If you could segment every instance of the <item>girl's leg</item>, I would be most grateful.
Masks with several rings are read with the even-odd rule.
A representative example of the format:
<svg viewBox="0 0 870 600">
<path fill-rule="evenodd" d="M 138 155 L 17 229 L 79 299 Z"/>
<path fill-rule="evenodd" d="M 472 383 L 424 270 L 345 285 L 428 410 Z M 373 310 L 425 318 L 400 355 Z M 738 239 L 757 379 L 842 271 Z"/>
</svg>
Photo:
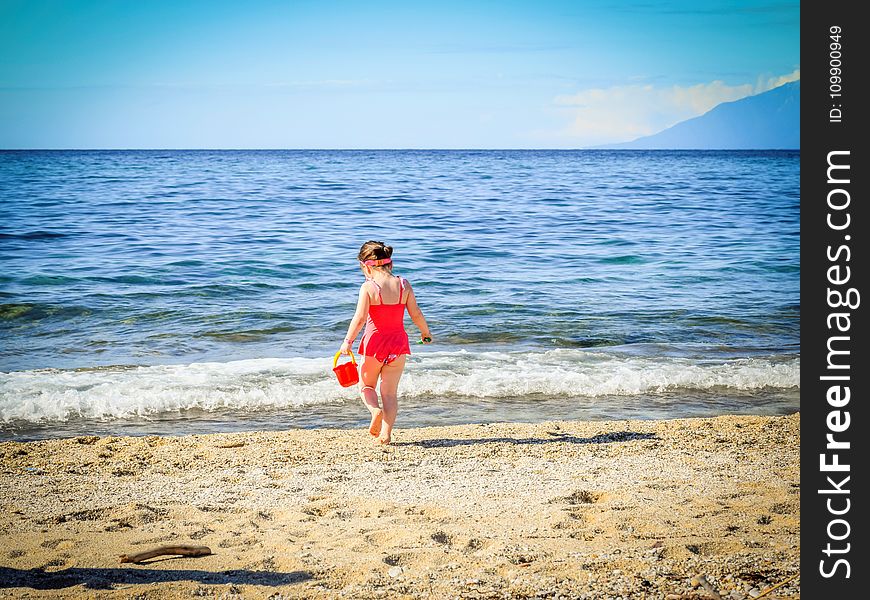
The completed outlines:
<svg viewBox="0 0 870 600">
<path fill-rule="evenodd" d="M 360 391 L 362 399 L 371 414 L 371 420 L 369 432 L 373 436 L 378 437 L 382 428 L 382 422 L 383 412 L 378 403 L 378 395 L 375 387 L 383 364 L 373 358 L 367 357 L 362 362 L 360 368 Z"/>
<path fill-rule="evenodd" d="M 406 360 L 406 355 L 400 355 L 390 363 L 383 366 L 381 370 L 381 383 L 380 388 L 383 405 L 383 421 L 380 432 L 379 441 L 383 444 L 389 444 L 391 439 L 391 433 L 396 418 L 398 406 L 397 401 L 397 392 L 398 384 L 404 368 Z"/>
</svg>

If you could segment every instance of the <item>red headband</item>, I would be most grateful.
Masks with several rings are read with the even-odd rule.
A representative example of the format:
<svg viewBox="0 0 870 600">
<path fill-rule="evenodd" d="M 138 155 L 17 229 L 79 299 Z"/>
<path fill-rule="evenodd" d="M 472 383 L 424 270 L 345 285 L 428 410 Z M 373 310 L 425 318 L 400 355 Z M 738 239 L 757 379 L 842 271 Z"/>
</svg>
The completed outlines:
<svg viewBox="0 0 870 600">
<path fill-rule="evenodd" d="M 363 265 L 368 266 L 379 266 L 391 263 L 391 258 L 383 258 L 385 259 L 372 260 L 360 261 Z"/>
</svg>

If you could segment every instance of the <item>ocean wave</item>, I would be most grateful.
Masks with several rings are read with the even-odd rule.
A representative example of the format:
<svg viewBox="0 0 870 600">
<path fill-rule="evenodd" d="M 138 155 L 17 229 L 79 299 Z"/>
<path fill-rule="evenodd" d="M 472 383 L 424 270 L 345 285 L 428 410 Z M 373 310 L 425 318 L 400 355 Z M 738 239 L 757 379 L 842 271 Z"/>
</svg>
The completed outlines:
<svg viewBox="0 0 870 600">
<path fill-rule="evenodd" d="M 310 358 L 298 357 L 131 367 L 124 366 L 69 370 L 47 369 L 0 373 L 0 423 L 57 422 L 78 418 L 104 420 L 153 416 L 193 409 L 205 411 L 281 409 L 296 410 L 309 405 L 345 402 L 356 398 L 356 388 L 340 388 L 331 372 L 332 357 Z M 398 389 L 402 398 L 522 398 L 622 396 L 700 390 L 730 392 L 750 392 L 755 390 L 800 388 L 800 357 L 795 355 L 724 359 L 720 357 L 708 359 L 567 349 L 540 352 L 427 352 L 414 355 L 409 362 Z"/>
<path fill-rule="evenodd" d="M 34 240 L 63 238 L 72 235 L 70 232 L 59 232 L 43 230 L 34 231 L 17 233 L 12 233 L 0 232 L 0 240 L 9 239 Z"/>
</svg>

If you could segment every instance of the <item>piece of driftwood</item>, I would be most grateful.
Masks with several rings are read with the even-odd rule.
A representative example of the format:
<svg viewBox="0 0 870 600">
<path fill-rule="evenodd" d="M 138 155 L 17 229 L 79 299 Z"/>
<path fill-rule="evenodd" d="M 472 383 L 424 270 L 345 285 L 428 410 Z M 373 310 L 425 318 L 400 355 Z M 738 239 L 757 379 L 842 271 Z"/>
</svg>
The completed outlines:
<svg viewBox="0 0 870 600">
<path fill-rule="evenodd" d="M 162 546 L 146 551 L 130 555 L 125 554 L 120 556 L 120 563 L 135 563 L 158 556 L 165 555 L 201 556 L 208 555 L 212 553 L 209 547 L 205 546 L 172 545 Z"/>
</svg>

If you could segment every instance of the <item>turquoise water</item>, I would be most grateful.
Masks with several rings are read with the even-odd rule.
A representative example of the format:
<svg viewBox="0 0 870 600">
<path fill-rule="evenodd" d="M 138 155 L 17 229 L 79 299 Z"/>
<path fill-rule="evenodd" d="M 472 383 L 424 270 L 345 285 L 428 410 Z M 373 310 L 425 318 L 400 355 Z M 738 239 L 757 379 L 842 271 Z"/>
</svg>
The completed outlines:
<svg viewBox="0 0 870 600">
<path fill-rule="evenodd" d="M 361 243 L 372 238 L 394 245 L 395 272 L 411 280 L 437 343 L 415 351 L 401 386 L 404 425 L 551 418 L 651 418 L 735 412 L 784 413 L 799 407 L 799 152 L 528 151 L 0 151 L 0 435 L 7 437 L 67 435 L 84 431 L 177 433 L 253 427 L 354 426 L 363 418 L 353 392 L 335 385 L 330 362 L 347 329 L 362 276 L 355 257 Z"/>
</svg>

